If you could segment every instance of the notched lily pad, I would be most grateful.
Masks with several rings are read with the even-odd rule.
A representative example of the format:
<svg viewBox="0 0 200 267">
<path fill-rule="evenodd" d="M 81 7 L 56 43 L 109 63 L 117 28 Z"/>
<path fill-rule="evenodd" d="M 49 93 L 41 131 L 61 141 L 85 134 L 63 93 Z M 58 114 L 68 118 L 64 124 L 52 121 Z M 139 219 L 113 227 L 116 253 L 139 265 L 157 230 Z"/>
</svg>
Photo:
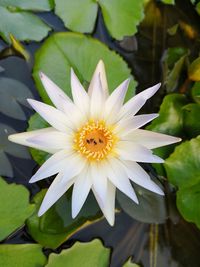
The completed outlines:
<svg viewBox="0 0 200 267">
<path fill-rule="evenodd" d="M 3 244 L 5 245 L 0 245 L 0 266 L 5 267 L 23 267 L 43 267 L 47 261 L 45 255 L 43 254 L 41 245 L 37 244 Z"/>
<path fill-rule="evenodd" d="M 43 198 L 47 190 L 43 190 L 34 197 L 34 201 L 36 205 L 37 209 L 33 215 L 27 221 L 28 230 L 33 239 L 45 247 L 52 248 L 56 248 L 60 245 L 65 241 L 77 231 L 83 228 L 102 217 L 102 214 L 99 210 L 99 208 L 93 196 L 89 196 L 80 213 L 75 219 L 72 219 L 71 214 L 71 198 L 70 191 L 64 195 L 42 216 L 38 217 L 37 213 L 40 206 Z"/>
<path fill-rule="evenodd" d="M 79 266 L 84 267 L 104 267 L 109 266 L 110 250 L 110 249 L 103 247 L 102 243 L 97 239 L 94 240 L 90 242 L 86 243 L 84 243 L 76 242 L 71 248 L 63 250 L 60 254 L 50 254 L 49 258 L 48 263 L 45 267 L 67 267 L 65 266 L 75 267 Z"/>
<path fill-rule="evenodd" d="M 35 207 L 33 204 L 29 204 L 29 193 L 27 189 L 23 186 L 21 185 L 11 184 L 7 184 L 0 176 L 0 215 L 1 213 L 0 220 L 0 241 L 4 239 L 14 231 L 23 225 L 25 221 L 33 212 Z M 6 265 L 0 264 L 0 266 L 8 266 L 10 267 L 10 265 Z M 1 261 L 1 255 L 0 257 L 0 263 Z"/>
<path fill-rule="evenodd" d="M 30 155 L 27 149 L 23 146 L 13 143 L 8 140 L 8 135 L 16 133 L 16 132 L 14 129 L 7 125 L 0 123 L 0 175 L 9 176 L 9 177 L 13 177 L 13 169 L 8 157 L 10 155 L 20 158 L 30 159 Z"/>
<path fill-rule="evenodd" d="M 24 120 L 26 120 L 26 115 L 24 111 L 23 110 L 22 105 L 30 108 L 30 104 L 29 106 L 26 99 L 29 98 L 33 98 L 33 96 L 29 88 L 22 83 L 16 80 L 10 78 L 0 77 L 0 112 L 15 119 Z"/>
</svg>

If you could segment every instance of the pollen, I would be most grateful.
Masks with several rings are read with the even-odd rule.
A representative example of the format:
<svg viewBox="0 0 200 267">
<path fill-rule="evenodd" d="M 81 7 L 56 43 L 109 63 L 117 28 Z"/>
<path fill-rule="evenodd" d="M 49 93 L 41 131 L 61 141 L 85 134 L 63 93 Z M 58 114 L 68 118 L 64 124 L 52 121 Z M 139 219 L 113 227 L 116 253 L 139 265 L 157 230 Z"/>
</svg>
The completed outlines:
<svg viewBox="0 0 200 267">
<path fill-rule="evenodd" d="M 106 126 L 104 121 L 90 121 L 85 125 L 75 134 L 74 143 L 74 148 L 83 155 L 90 160 L 96 160 L 98 161 L 104 159 L 109 155 L 107 154 L 113 153 L 113 149 L 115 144 L 117 140 L 117 137 L 112 133 L 112 129 Z"/>
</svg>

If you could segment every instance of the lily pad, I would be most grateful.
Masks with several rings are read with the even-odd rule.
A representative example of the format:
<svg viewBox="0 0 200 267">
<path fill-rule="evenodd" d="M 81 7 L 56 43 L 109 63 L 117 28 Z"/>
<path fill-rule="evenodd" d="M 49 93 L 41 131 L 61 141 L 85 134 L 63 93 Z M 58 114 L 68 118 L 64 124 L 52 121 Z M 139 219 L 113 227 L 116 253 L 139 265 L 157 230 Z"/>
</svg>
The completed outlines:
<svg viewBox="0 0 200 267">
<path fill-rule="evenodd" d="M 57 33 L 49 37 L 38 51 L 36 54 L 35 63 L 33 74 L 40 95 L 44 102 L 51 103 L 42 85 L 39 75 L 39 71 L 42 71 L 61 88 L 65 91 L 68 96 L 71 96 L 70 81 L 70 69 L 72 66 L 76 73 L 83 84 L 89 84 L 90 81 L 95 68 L 100 59 L 104 60 L 108 81 L 109 87 L 111 92 L 124 80 L 131 76 L 131 72 L 127 65 L 120 56 L 113 51 L 111 51 L 103 44 L 99 41 L 90 37 L 85 36 L 81 34 L 72 33 L 66 32 L 68 33 Z M 136 84 L 136 82 L 132 80 L 130 84 L 126 100 L 133 96 Z"/>
<path fill-rule="evenodd" d="M 8 135 L 16 133 L 16 132 L 14 129 L 7 125 L 0 123 L 0 175 L 9 176 L 9 177 L 13 177 L 13 168 L 9 160 L 8 156 L 10 155 L 15 156 L 19 158 L 23 158 L 28 159 L 30 158 L 30 155 L 27 149 L 27 148 L 24 147 L 11 142 L 8 139 Z"/>
<path fill-rule="evenodd" d="M 49 0 L 14 0 L 1 0 L 0 5 L 6 7 L 15 8 L 13 7 L 23 10 L 27 10 L 44 11 L 50 11 L 53 7 L 53 2 Z"/>
<path fill-rule="evenodd" d="M 30 107 L 27 102 L 26 98 L 33 98 L 33 96 L 29 88 L 22 83 L 16 80 L 10 78 L 0 77 L 0 112 L 15 119 L 24 120 L 26 120 L 26 115 L 22 107 L 23 106 L 25 106 Z"/>
<path fill-rule="evenodd" d="M 110 250 L 110 249 L 103 247 L 102 243 L 97 239 L 94 240 L 88 243 L 84 243 L 76 242 L 71 248 L 63 250 L 60 254 L 50 254 L 49 258 L 48 263 L 45 267 L 67 267 L 65 266 L 75 267 L 79 266 L 84 267 L 105 267 L 109 266 Z"/>
<path fill-rule="evenodd" d="M 139 221 L 147 223 L 164 223 L 167 217 L 166 205 L 165 201 L 165 197 L 161 196 L 143 188 L 136 185 L 134 185 L 134 189 L 136 190 L 138 199 L 139 200 L 139 204 L 134 203 L 133 201 L 124 194 L 119 191 L 117 193 L 117 199 L 123 211 L 133 218 Z"/>
<path fill-rule="evenodd" d="M 0 266 L 5 267 L 43 267 L 46 263 L 46 258 L 42 251 L 42 247 L 38 244 L 3 244 L 5 245 L 0 245 Z"/>
<path fill-rule="evenodd" d="M 119 40 L 123 39 L 124 36 L 129 36 L 134 35 L 137 31 L 137 27 L 143 18 L 144 15 L 143 10 L 143 1 L 122 0 L 124 1 L 106 0 L 93 1 L 91 0 L 77 0 L 71 1 L 59 0 L 55 0 L 55 12 L 63 21 L 66 27 L 73 31 L 91 33 L 94 29 L 99 5 L 101 9 L 105 23 L 111 36 Z"/>
<path fill-rule="evenodd" d="M 27 189 L 23 186 L 21 185 L 12 184 L 8 184 L 0 177 L 0 215 L 1 213 L 0 220 L 0 241 L 4 239 L 14 231 L 23 225 L 26 219 L 32 214 L 34 210 L 34 206 L 33 204 L 29 204 L 29 193 Z M 5 265 L 1 264 L 0 265 L 1 266 L 7 266 Z M 1 255 L 0 257 L 0 263 L 1 261 Z"/>
<path fill-rule="evenodd" d="M 97 204 L 93 196 L 89 196 L 79 215 L 74 219 L 72 219 L 71 214 L 71 196 L 69 196 L 69 192 L 63 196 L 42 216 L 38 217 L 37 213 L 40 206 L 43 198 L 47 190 L 43 190 L 34 197 L 34 202 L 37 208 L 34 214 L 27 221 L 28 230 L 33 239 L 45 247 L 52 248 L 56 248 L 64 242 L 77 231 L 85 227 L 102 216 L 100 212 Z"/>
<path fill-rule="evenodd" d="M 192 138 L 197 136 L 200 135 L 200 121 L 198 115 L 199 113 L 200 115 L 200 105 L 198 104 L 191 103 L 183 107 L 183 123 L 184 131 L 189 138 Z"/>
<path fill-rule="evenodd" d="M 10 0 L 8 1 L 5 0 L 0 2 L 0 15 L 1 19 L 0 30 L 0 35 L 6 42 L 10 43 L 10 39 L 9 35 L 12 34 L 17 39 L 23 41 L 27 41 L 31 40 L 38 41 L 42 40 L 48 33 L 52 29 L 48 25 L 43 22 L 40 18 L 30 12 L 26 11 L 26 8 L 30 10 L 32 5 L 33 11 L 36 7 L 36 4 L 30 4 L 35 1 L 17 1 L 13 0 L 13 1 Z M 40 11 L 48 9 L 51 7 L 47 7 L 43 0 L 44 6 L 42 9 L 42 5 L 39 5 L 39 9 Z"/>
</svg>

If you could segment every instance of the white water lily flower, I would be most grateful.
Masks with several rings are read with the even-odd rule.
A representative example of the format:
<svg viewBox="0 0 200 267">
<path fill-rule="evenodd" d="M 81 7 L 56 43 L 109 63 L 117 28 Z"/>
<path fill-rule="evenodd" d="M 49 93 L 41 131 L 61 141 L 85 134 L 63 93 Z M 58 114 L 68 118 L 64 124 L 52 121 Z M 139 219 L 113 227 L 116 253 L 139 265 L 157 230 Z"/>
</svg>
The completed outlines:
<svg viewBox="0 0 200 267">
<path fill-rule="evenodd" d="M 151 149 L 174 143 L 181 140 L 178 138 L 141 129 L 138 129 L 158 116 L 158 114 L 140 115 L 135 115 L 150 97 L 154 95 L 161 85 L 159 84 L 147 89 L 130 99 L 127 103 L 123 104 L 129 83 L 128 79 L 123 82 L 109 95 L 107 81 L 104 67 L 104 63 L 100 61 L 97 66 L 89 86 L 87 93 L 72 70 L 71 71 L 71 86 L 73 101 L 56 85 L 43 73 L 40 74 L 41 81 L 55 107 L 40 102 L 35 100 L 28 99 L 29 104 L 51 125 L 51 127 L 34 131 L 10 135 L 8 140 L 24 145 L 42 150 L 52 154 L 52 155 L 39 169 L 33 176 L 30 181 L 32 183 L 57 174 L 49 189 L 45 196 L 39 211 L 38 215 L 41 216 L 73 185 L 72 201 L 72 218 L 76 217 L 84 203 L 90 190 L 92 190 L 102 211 L 111 226 L 114 224 L 115 195 L 117 188 L 125 194 L 135 202 L 138 203 L 138 199 L 129 180 L 149 190 L 158 194 L 163 195 L 163 191 L 151 180 L 149 175 L 143 170 L 137 162 L 158 163 L 163 163 L 162 159 L 152 153 Z"/>
</svg>

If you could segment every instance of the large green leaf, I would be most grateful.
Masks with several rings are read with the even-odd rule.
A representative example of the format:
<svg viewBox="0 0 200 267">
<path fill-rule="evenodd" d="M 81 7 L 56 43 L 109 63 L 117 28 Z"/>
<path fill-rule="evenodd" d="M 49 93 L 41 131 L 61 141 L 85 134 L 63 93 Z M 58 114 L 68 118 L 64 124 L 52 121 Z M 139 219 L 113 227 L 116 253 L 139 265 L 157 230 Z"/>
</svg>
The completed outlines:
<svg viewBox="0 0 200 267">
<path fill-rule="evenodd" d="M 197 136 L 200 135 L 200 122 L 198 114 L 200 114 L 200 105 L 198 104 L 191 103 L 183 107 L 183 125 L 184 131 L 189 138 L 192 138 Z"/>
<path fill-rule="evenodd" d="M 93 196 L 90 195 L 78 216 L 74 219 L 72 219 L 71 214 L 71 200 L 70 191 L 59 199 L 42 217 L 38 217 L 37 213 L 40 206 L 43 198 L 47 190 L 43 190 L 35 196 L 34 201 L 37 208 L 34 214 L 27 221 L 28 230 L 34 240 L 41 244 L 45 247 L 52 248 L 56 248 L 69 238 L 74 233 L 79 230 L 83 228 L 89 224 L 97 219 L 102 217 L 97 204 Z"/>
<path fill-rule="evenodd" d="M 10 42 L 10 38 L 9 36 L 10 34 L 14 35 L 16 39 L 24 41 L 34 40 L 35 41 L 39 41 L 43 39 L 47 35 L 50 30 L 50 27 L 43 22 L 40 18 L 33 14 L 27 11 L 22 10 L 23 6 L 24 6 L 23 3 L 18 2 L 19 6 L 16 4 L 18 3 L 13 0 L 13 5 L 9 5 L 11 1 L 6 1 L 0 2 L 0 15 L 1 19 L 0 28 L 0 35 L 6 42 Z M 28 2 L 27 5 L 28 7 Z"/>
<path fill-rule="evenodd" d="M 0 112 L 15 119 L 24 120 L 26 120 L 26 116 L 24 111 L 23 110 L 22 106 L 25 106 L 30 107 L 27 102 L 26 98 L 33 98 L 33 96 L 29 88 L 22 83 L 16 80 L 8 78 L 2 77 L 0 77 Z"/>
<path fill-rule="evenodd" d="M 12 177 L 13 175 L 13 167 L 10 162 L 8 156 L 11 155 L 20 158 L 24 158 L 28 159 L 30 158 L 30 154 L 28 152 L 27 148 L 24 147 L 9 141 L 8 139 L 8 135 L 16 133 L 16 131 L 12 128 L 9 126 L 2 123 L 0 123 L 0 175 L 2 175 Z"/>
<path fill-rule="evenodd" d="M 76 242 L 71 248 L 63 250 L 60 254 L 50 254 L 49 258 L 48 263 L 45 267 L 67 267 L 65 266 L 76 267 L 80 266 L 83 267 L 105 267 L 109 266 L 110 249 L 103 247 L 102 243 L 97 239 L 94 240 L 88 243 L 84 243 Z"/>
<path fill-rule="evenodd" d="M 29 126 L 27 130 L 28 131 L 32 131 L 41 128 L 45 128 L 49 126 L 49 125 L 45 120 L 40 117 L 38 113 L 35 113 L 35 114 L 31 116 L 28 122 Z M 51 155 L 46 152 L 32 148 L 29 149 L 34 160 L 40 165 L 42 165 L 49 157 Z"/>
<path fill-rule="evenodd" d="M 57 33 L 48 38 L 36 54 L 35 64 L 33 73 L 40 95 L 45 103 L 51 103 L 43 87 L 39 77 L 39 71 L 43 71 L 47 75 L 71 97 L 70 80 L 70 67 L 73 67 L 81 82 L 88 85 L 90 81 L 95 68 L 99 60 L 102 59 L 105 64 L 110 92 L 114 90 L 120 83 L 131 75 L 126 63 L 122 59 L 121 57 L 114 52 L 109 50 L 106 46 L 99 41 L 90 37 L 87 37 L 81 34 L 71 33 Z M 129 90 L 127 94 L 127 99 L 133 96 L 136 83 L 132 81 L 129 86 Z"/>
<path fill-rule="evenodd" d="M 38 244 L 3 244 L 5 245 L 0 245 L 0 266 L 5 267 L 43 267 L 46 263 L 46 258 L 42 251 L 42 247 Z"/>
<path fill-rule="evenodd" d="M 200 176 L 200 153 L 199 155 L 200 147 L 200 136 L 189 141 L 186 141 L 180 145 L 176 147 L 175 151 L 171 154 L 169 158 L 167 158 L 164 164 L 164 166 L 167 172 L 167 176 L 170 182 L 174 185 L 179 187 L 180 188 L 194 185 L 198 182 L 200 182 L 199 178 Z"/>
<path fill-rule="evenodd" d="M 6 7 L 14 7 L 18 9 L 25 10 L 46 11 L 48 11 L 52 9 L 53 7 L 53 2 L 49 0 L 14 0 L 1 0 L 0 5 Z"/>
<path fill-rule="evenodd" d="M 133 218 L 139 221 L 147 223 L 164 223 L 167 217 L 165 198 L 157 194 L 153 193 L 150 191 L 136 185 L 134 185 L 134 187 L 137 193 L 138 201 L 139 199 L 139 204 L 134 203 L 133 201 L 124 194 L 119 191 L 117 193 L 117 199 L 123 211 Z"/>
<path fill-rule="evenodd" d="M 89 0 L 77 0 L 71 1 L 59 0 L 55 0 L 55 11 L 58 16 L 62 19 L 66 27 L 74 31 L 81 32 L 92 32 L 95 26 L 96 16 L 97 18 L 98 5 L 100 6 L 103 16 L 106 25 L 112 37 L 121 40 L 125 36 L 131 36 L 137 32 L 137 27 L 143 18 L 143 1 L 129 0 L 123 0 L 119 1 L 113 0 L 101 0 L 97 1 Z"/>
<path fill-rule="evenodd" d="M 33 213 L 34 209 L 34 205 L 30 204 L 29 203 L 29 193 L 27 189 L 23 186 L 21 185 L 11 184 L 7 184 L 1 177 L 0 179 L 0 215 L 1 213 L 0 220 L 0 241 L 4 239 L 10 234 L 17 229 L 23 225 L 25 220 Z M 0 264 L 0 266 L 5 266 L 3 265 Z"/>
</svg>

